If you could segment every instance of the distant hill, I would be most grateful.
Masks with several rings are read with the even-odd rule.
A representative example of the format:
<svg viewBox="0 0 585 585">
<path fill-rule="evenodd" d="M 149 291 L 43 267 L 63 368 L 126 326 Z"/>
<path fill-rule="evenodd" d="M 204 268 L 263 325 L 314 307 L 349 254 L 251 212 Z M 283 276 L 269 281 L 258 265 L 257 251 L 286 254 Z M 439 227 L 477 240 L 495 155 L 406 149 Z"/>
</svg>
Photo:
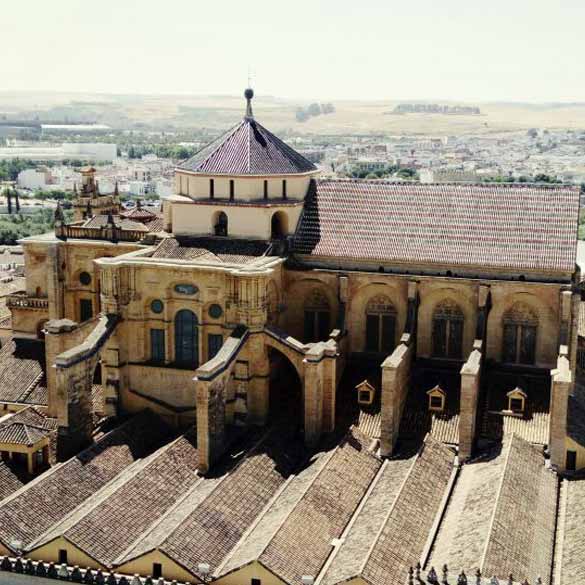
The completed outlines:
<svg viewBox="0 0 585 585">
<path fill-rule="evenodd" d="M 261 95 L 254 98 L 253 106 L 256 117 L 275 132 L 313 134 L 389 133 L 394 134 L 473 134 L 542 128 L 585 129 L 585 103 L 557 103 L 543 104 L 499 103 L 488 102 L 475 104 L 445 103 L 447 107 L 480 108 L 482 115 L 432 115 L 417 112 L 407 115 L 389 115 L 395 107 L 406 102 L 394 100 L 374 101 L 336 100 L 330 113 L 306 117 L 298 116 L 299 111 L 306 111 L 316 100 L 291 100 Z M 244 100 L 240 95 L 224 96 L 67 94 L 0 92 L 0 118 L 3 114 L 55 120 L 69 119 L 84 120 L 88 119 L 117 128 L 195 128 L 224 129 L 240 120 L 244 110 Z"/>
</svg>

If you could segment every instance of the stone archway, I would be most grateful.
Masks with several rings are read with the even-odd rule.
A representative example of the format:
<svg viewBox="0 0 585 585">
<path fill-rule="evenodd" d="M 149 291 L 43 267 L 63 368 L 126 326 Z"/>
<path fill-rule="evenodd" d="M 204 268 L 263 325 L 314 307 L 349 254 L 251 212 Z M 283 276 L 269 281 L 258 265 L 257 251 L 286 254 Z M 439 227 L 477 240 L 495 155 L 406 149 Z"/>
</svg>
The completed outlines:
<svg viewBox="0 0 585 585">
<path fill-rule="evenodd" d="M 199 367 L 195 376 L 197 403 L 197 433 L 200 458 L 200 472 L 205 473 L 224 450 L 226 433 L 226 401 L 230 384 L 238 384 L 238 393 L 247 397 L 247 424 L 268 424 L 270 411 L 270 352 L 277 352 L 294 371 L 302 393 L 301 417 L 305 443 L 310 447 L 316 446 L 323 432 L 333 431 L 335 422 L 335 398 L 338 350 L 336 342 L 332 340 L 306 345 L 280 331 L 269 328 L 252 333 L 245 327 L 238 329 L 226 340 L 219 353 L 211 360 Z M 231 379 L 234 372 L 237 379 Z"/>
</svg>

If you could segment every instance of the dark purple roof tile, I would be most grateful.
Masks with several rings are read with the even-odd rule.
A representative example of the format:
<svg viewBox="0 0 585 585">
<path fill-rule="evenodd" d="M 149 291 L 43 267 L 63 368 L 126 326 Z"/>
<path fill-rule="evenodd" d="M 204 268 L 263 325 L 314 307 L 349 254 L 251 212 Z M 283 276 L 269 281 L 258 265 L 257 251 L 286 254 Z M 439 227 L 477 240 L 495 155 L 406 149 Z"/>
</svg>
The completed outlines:
<svg viewBox="0 0 585 585">
<path fill-rule="evenodd" d="M 316 171 L 316 167 L 309 161 L 253 119 L 245 117 L 239 124 L 202 149 L 178 168 L 178 169 L 207 174 L 242 175 L 275 175 L 304 173 Z"/>
<path fill-rule="evenodd" d="M 309 194 L 296 235 L 293 249 L 296 253 L 316 256 L 415 264 L 456 265 L 519 270 L 547 270 L 572 272 L 575 268 L 579 193 L 577 188 L 561 186 L 548 187 L 534 186 L 462 184 L 461 185 L 375 182 L 371 181 L 324 180 L 316 182 L 316 188 Z"/>
</svg>

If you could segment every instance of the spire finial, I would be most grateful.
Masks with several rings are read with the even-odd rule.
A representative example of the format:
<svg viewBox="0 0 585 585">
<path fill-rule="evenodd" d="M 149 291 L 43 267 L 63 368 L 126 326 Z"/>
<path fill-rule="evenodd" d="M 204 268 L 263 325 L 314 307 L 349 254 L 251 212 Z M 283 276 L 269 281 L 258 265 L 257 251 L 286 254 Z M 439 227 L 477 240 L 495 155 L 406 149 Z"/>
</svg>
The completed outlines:
<svg viewBox="0 0 585 585">
<path fill-rule="evenodd" d="M 246 113 L 245 117 L 249 119 L 253 119 L 253 115 L 251 102 L 254 95 L 254 92 L 252 88 L 247 88 L 244 93 L 244 95 L 247 101 L 246 112 Z"/>
</svg>

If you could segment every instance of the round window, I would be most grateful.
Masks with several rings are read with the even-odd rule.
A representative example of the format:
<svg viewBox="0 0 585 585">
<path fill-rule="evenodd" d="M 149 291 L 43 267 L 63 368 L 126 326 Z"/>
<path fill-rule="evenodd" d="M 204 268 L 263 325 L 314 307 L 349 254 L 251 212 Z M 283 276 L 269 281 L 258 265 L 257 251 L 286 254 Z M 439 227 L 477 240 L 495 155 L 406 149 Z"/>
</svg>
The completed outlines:
<svg viewBox="0 0 585 585">
<path fill-rule="evenodd" d="M 80 283 L 83 285 L 89 285 L 91 282 L 91 275 L 87 272 L 81 272 L 79 276 Z"/>
<path fill-rule="evenodd" d="M 158 299 L 156 299 L 151 302 L 151 308 L 152 312 L 159 314 L 162 313 L 164 306 L 162 301 Z"/>
<path fill-rule="evenodd" d="M 209 313 L 210 317 L 216 319 L 221 317 L 223 313 L 223 310 L 221 306 L 217 304 L 212 304 L 209 308 Z"/>
</svg>

